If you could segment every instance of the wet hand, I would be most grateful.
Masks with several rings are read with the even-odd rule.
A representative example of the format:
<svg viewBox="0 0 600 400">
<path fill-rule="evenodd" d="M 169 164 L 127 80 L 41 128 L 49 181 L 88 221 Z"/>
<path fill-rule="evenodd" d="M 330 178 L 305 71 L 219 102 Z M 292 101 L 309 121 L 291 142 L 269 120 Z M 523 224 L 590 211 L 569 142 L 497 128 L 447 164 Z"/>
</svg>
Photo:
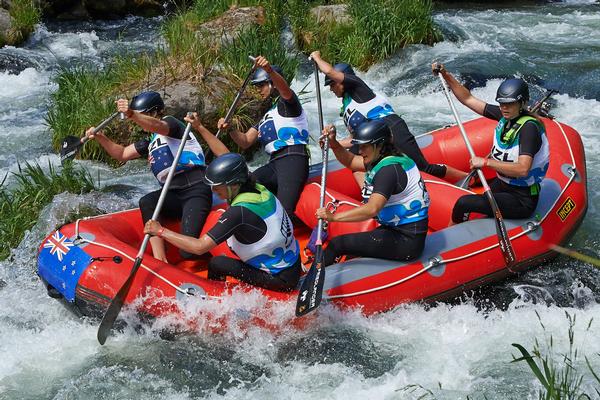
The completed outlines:
<svg viewBox="0 0 600 400">
<path fill-rule="evenodd" d="M 160 236 L 164 230 L 160 223 L 158 221 L 152 220 L 148 220 L 145 225 L 144 230 L 144 234 L 149 234 L 153 236 Z"/>
<path fill-rule="evenodd" d="M 476 157 L 471 158 L 469 162 L 470 164 L 470 168 L 472 169 L 481 168 L 485 167 L 487 163 L 486 158 L 480 157 L 474 156 Z"/>
<path fill-rule="evenodd" d="M 189 114 L 184 117 L 184 121 L 185 121 L 192 124 L 191 125 L 195 128 L 199 128 L 202 127 L 202 123 L 199 118 L 198 114 L 196 112 L 192 112 L 194 113 Z"/>
<path fill-rule="evenodd" d="M 317 61 L 321 59 L 321 55 L 320 51 L 316 50 L 316 51 L 311 52 L 309 58 L 313 60 Z"/>
<path fill-rule="evenodd" d="M 126 99 L 119 99 L 115 102 L 117 106 L 117 111 L 121 113 L 124 113 L 128 118 L 132 116 L 133 112 L 133 110 L 129 109 L 129 101 Z"/>
<path fill-rule="evenodd" d="M 431 66 L 432 68 L 432 73 L 435 75 L 439 74 L 437 73 L 442 73 L 442 75 L 447 72 L 446 71 L 444 66 L 442 63 L 434 62 L 433 62 Z"/>
<path fill-rule="evenodd" d="M 229 128 L 229 124 L 227 121 L 226 123 L 224 118 L 220 118 L 217 123 L 217 127 L 219 130 L 223 130 Z"/>
<path fill-rule="evenodd" d="M 255 60 L 255 65 L 257 68 L 261 68 L 265 70 L 268 74 L 272 74 L 273 70 L 269 62 L 266 58 L 262 56 L 258 56 Z"/>
<path fill-rule="evenodd" d="M 91 126 L 93 127 L 88 128 L 85 133 L 85 138 L 86 136 L 88 140 L 93 140 L 98 134 L 98 136 L 103 135 L 103 132 L 101 131 L 94 133 L 94 131 L 95 127 Z"/>
<path fill-rule="evenodd" d="M 321 131 L 322 135 L 319 138 L 319 144 L 321 148 L 323 148 L 325 143 L 325 140 L 326 136 L 329 140 L 329 142 L 330 148 L 333 144 L 334 147 L 337 142 L 336 135 L 336 129 L 334 125 L 330 124 L 326 126 L 325 126 L 322 132 Z"/>
<path fill-rule="evenodd" d="M 329 222 L 333 221 L 333 214 L 329 211 L 328 211 L 326 207 L 322 207 L 317 209 L 315 215 L 317 218 L 322 219 Z"/>
</svg>

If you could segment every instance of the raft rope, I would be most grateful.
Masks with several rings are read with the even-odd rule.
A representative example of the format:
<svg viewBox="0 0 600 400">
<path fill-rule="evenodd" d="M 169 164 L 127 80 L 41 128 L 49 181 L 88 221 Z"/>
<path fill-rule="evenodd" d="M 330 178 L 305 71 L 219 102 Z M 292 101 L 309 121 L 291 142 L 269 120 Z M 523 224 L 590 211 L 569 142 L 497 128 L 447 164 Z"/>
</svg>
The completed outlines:
<svg viewBox="0 0 600 400">
<path fill-rule="evenodd" d="M 389 288 L 405 282 L 433 268 L 442 264 L 447 264 L 465 259 L 495 248 L 499 246 L 499 242 L 495 244 L 464 255 L 449 259 L 443 259 L 437 256 L 430 258 L 429 263 L 423 268 L 408 276 L 396 281 L 380 286 L 366 290 L 343 294 L 328 296 L 324 298 L 328 300 L 342 298 L 357 296 L 371 293 Z M 537 229 L 554 209 L 563 195 L 577 175 L 577 167 L 571 145 L 561 124 L 554 120 L 552 120 L 559 128 L 567 145 L 571 159 L 572 166 L 568 171 L 571 176 L 552 205 L 543 217 L 538 221 L 531 221 L 527 222 L 527 228 L 519 233 L 508 237 L 511 241 L 529 233 Z M 425 181 L 438 184 L 443 184 L 445 183 L 434 181 Z M 451 184 L 446 185 L 453 186 Z"/>
<path fill-rule="evenodd" d="M 76 220 L 75 233 L 76 240 L 80 243 L 84 242 L 108 249 L 113 251 L 132 261 L 135 261 L 135 258 L 120 250 L 112 246 L 107 245 L 103 243 L 87 239 L 80 236 L 79 231 L 79 224 L 81 220 L 85 221 L 102 217 L 104 217 L 111 214 L 105 214 L 101 216 L 88 217 Z M 172 287 L 177 291 L 185 295 L 194 296 L 191 292 L 186 289 L 183 289 L 166 278 L 142 263 L 140 266 L 148 272 Z M 212 297 L 218 297 L 214 296 L 202 295 L 201 298 Z M 115 214 L 123 212 L 130 211 L 131 210 L 125 210 L 114 213 Z"/>
<path fill-rule="evenodd" d="M 439 257 L 432 257 L 424 268 L 406 277 L 388 284 L 365 290 L 351 293 L 335 295 L 325 297 L 326 300 L 357 296 L 371 293 L 389 288 L 405 282 L 416 277 L 441 264 L 447 264 L 468 258 L 489 250 L 499 247 L 498 243 L 464 255 L 449 259 L 444 260 Z M 519 233 L 509 237 L 510 241 L 516 239 L 537 229 L 549 215 L 577 175 L 577 167 L 571 145 L 561 124 L 554 120 L 552 120 L 559 128 L 564 138 L 568 148 L 572 163 L 572 167 L 569 171 L 571 175 L 568 181 L 546 214 L 538 221 L 528 221 L 526 229 Z M 111 246 L 98 242 L 82 238 L 79 234 L 79 222 L 82 220 L 89 220 L 106 216 L 106 214 L 101 216 L 89 217 L 76 220 L 75 236 L 79 242 L 84 242 L 108 249 L 116 252 L 134 262 L 134 258 L 120 250 Z M 194 296 L 191 292 L 178 286 L 142 263 L 141 267 L 179 292 L 188 296 Z M 325 191 L 326 195 L 332 199 L 328 204 L 335 205 L 340 205 L 344 204 L 359 207 L 359 204 L 344 200 L 338 200 L 327 191 Z M 425 182 L 449 186 L 455 188 L 457 187 L 449 183 L 429 180 L 425 180 Z M 431 134 L 437 131 L 433 131 L 417 136 L 419 137 Z M 213 296 L 203 295 L 202 298 L 210 297 L 213 298 L 219 298 L 219 296 Z M 459 188 L 469 193 L 474 193 L 467 189 Z M 312 184 L 320 187 L 319 183 L 313 182 Z M 112 213 L 114 214 L 129 211 L 129 210 Z"/>
</svg>

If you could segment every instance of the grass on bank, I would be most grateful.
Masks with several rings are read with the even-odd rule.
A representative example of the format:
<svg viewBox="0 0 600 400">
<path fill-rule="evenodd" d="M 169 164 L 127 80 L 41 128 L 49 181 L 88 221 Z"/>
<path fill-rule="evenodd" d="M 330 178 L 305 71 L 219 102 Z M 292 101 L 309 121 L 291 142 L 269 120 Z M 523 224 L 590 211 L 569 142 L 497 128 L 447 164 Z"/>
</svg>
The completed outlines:
<svg viewBox="0 0 600 400">
<path fill-rule="evenodd" d="M 41 19 L 41 12 L 40 8 L 35 0 L 11 0 L 9 13 L 12 19 L 12 28 L 4 38 L 0 33 L 0 47 L 7 45 L 16 45 L 21 43 L 27 39 Z"/>
<path fill-rule="evenodd" d="M 521 357 L 515 358 L 512 362 L 520 362 L 525 361 L 533 374 L 543 387 L 538 394 L 538 400 L 569 400 L 598 398 L 600 394 L 600 376 L 595 372 L 586 354 L 584 357 L 587 370 L 598 385 L 594 389 L 595 393 L 587 393 L 582 389 L 583 379 L 588 375 L 580 370 L 580 349 L 575 346 L 575 334 L 576 316 L 565 312 L 568 323 L 568 333 L 569 347 L 567 353 L 561 354 L 554 352 L 554 340 L 552 334 L 548 335 L 540 317 L 536 312 L 539 322 L 546 333 L 547 343 L 543 346 L 536 340 L 531 352 L 519 344 L 512 344 L 521 353 Z M 589 331 L 593 322 L 591 318 L 586 327 L 585 332 Z"/>
<path fill-rule="evenodd" d="M 58 90 L 53 93 L 51 105 L 46 120 L 53 133 L 52 145 L 57 151 L 63 139 L 69 135 L 82 135 L 86 128 L 97 124 L 114 112 L 114 100 L 119 97 L 131 97 L 141 90 L 155 90 L 162 93 L 164 88 L 176 81 L 187 81 L 197 86 L 200 92 L 207 90 L 218 90 L 220 100 L 215 115 L 201 116 L 205 125 L 215 128 L 218 117 L 224 116 L 251 65 L 247 55 L 267 54 L 271 62 L 283 68 L 287 79 L 292 80 L 299 62 L 287 52 L 280 40 L 283 0 L 266 1 L 262 0 L 241 2 L 197 0 L 190 9 L 184 10 L 168 19 L 161 29 L 167 44 L 166 48 L 159 48 L 153 53 L 130 54 L 116 57 L 102 69 L 92 66 L 65 66 L 57 75 Z M 198 37 L 196 33 L 200 24 L 228 9 L 234 3 L 241 5 L 262 5 L 265 10 L 265 23 L 261 25 L 245 29 L 228 45 L 216 46 Z M 142 133 L 130 123 L 120 123 L 115 120 L 105 132 L 110 138 L 122 144 L 129 144 Z M 237 121 L 243 129 L 248 127 L 259 117 L 250 86 L 238 109 Z M 92 142 L 85 145 L 79 154 L 81 158 L 100 160 L 116 165 L 96 143 Z M 204 86 L 209 74 L 223 77 L 226 84 L 216 87 Z M 223 135 L 224 142 L 233 149 L 237 148 L 227 135 Z M 199 104 L 190 104 L 190 109 L 195 109 Z M 169 103 L 168 96 L 165 100 L 168 109 Z"/>
<path fill-rule="evenodd" d="M 39 164 L 26 163 L 24 167 L 19 166 L 19 172 L 14 173 L 15 182 L 10 188 L 6 186 L 7 175 L 0 184 L 0 237 L 0 260 L 4 260 L 10 255 L 10 251 L 20 243 L 26 231 L 35 225 L 44 206 L 51 202 L 55 195 L 65 192 L 80 194 L 89 192 L 97 188 L 93 179 L 87 170 L 75 167 L 72 163 L 66 163 L 59 171 L 49 163 L 47 173 L 43 170 Z"/>
<path fill-rule="evenodd" d="M 302 0 L 291 0 L 290 5 L 290 19 L 300 49 L 308 53 L 314 50 L 320 50 L 325 59 L 332 62 L 346 62 L 362 70 L 367 70 L 370 66 L 387 58 L 406 46 L 412 44 L 432 44 L 442 39 L 441 34 L 435 26 L 432 16 L 432 0 L 349 0 L 345 2 L 350 22 L 331 21 L 319 23 L 309 9 L 319 3 Z"/>
<path fill-rule="evenodd" d="M 201 116 L 204 124 L 214 131 L 217 119 L 225 114 L 249 68 L 248 55 L 266 55 L 272 63 L 282 66 L 286 79 L 292 80 L 299 62 L 294 50 L 288 49 L 281 39 L 282 30 L 289 19 L 297 38 L 301 49 L 307 52 L 320 48 L 325 59 L 334 62 L 343 60 L 363 69 L 389 56 L 403 46 L 413 43 L 432 43 L 439 38 L 431 17 L 431 0 L 373 0 L 366 2 L 359 0 L 347 0 L 351 23 L 333 23 L 319 26 L 310 14 L 310 7 L 331 1 L 283 0 L 195 0 L 188 8 L 182 9 L 167 19 L 161 29 L 167 45 L 151 53 L 136 53 L 117 56 L 102 69 L 92 66 L 65 66 L 56 77 L 59 89 L 54 93 L 47 117 L 47 123 L 53 132 L 53 146 L 57 150 L 66 135 L 82 135 L 86 128 L 98 124 L 114 111 L 114 100 L 119 97 L 130 97 L 143 90 L 155 90 L 161 93 L 175 81 L 185 81 L 197 87 L 200 93 L 217 93 L 205 99 L 218 105 L 214 114 Z M 217 40 L 204 38 L 198 32 L 201 24 L 220 15 L 231 7 L 260 6 L 265 10 L 263 24 L 246 28 L 231 42 L 222 44 Z M 249 87 L 235 116 L 240 128 L 245 129 L 260 117 L 256 94 Z M 121 144 L 131 143 L 142 134 L 133 124 L 114 121 L 106 131 L 110 138 Z M 96 143 L 91 142 L 82 149 L 79 157 L 103 161 L 116 165 Z M 226 134 L 221 137 L 232 150 L 238 149 Z M 197 109 L 203 99 L 198 99 L 198 104 L 189 104 L 189 109 Z M 169 101 L 168 95 L 165 99 L 168 109 Z"/>
</svg>

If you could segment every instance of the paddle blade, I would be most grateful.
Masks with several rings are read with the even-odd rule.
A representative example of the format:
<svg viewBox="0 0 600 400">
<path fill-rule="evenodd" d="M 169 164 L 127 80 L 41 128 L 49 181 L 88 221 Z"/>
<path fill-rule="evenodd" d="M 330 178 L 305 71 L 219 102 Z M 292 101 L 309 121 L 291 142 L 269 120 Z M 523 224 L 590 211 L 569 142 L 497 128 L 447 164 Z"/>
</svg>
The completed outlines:
<svg viewBox="0 0 600 400">
<path fill-rule="evenodd" d="M 106 341 L 119 314 L 135 277 L 136 273 L 142 262 L 142 258 L 138 257 L 135 261 L 129 276 L 127 280 L 120 289 L 112 300 L 103 317 L 97 333 L 97 339 L 102 346 Z"/>
<path fill-rule="evenodd" d="M 512 272 L 511 267 L 515 265 L 516 261 L 516 256 L 513 249 L 502 215 L 490 190 L 489 189 L 486 193 L 494 216 L 495 222 L 499 245 L 506 265 L 511 273 Z"/>
<path fill-rule="evenodd" d="M 322 246 L 318 246 L 315 259 L 303 281 L 299 291 L 295 313 L 297 317 L 303 316 L 318 307 L 321 301 L 325 277 L 325 268 L 322 264 L 323 259 Z"/>
<path fill-rule="evenodd" d="M 81 142 L 80 138 L 73 136 L 68 136 L 63 140 L 60 151 L 60 155 L 61 163 L 63 163 L 67 160 L 73 159 L 81 147 L 83 143 Z"/>
</svg>

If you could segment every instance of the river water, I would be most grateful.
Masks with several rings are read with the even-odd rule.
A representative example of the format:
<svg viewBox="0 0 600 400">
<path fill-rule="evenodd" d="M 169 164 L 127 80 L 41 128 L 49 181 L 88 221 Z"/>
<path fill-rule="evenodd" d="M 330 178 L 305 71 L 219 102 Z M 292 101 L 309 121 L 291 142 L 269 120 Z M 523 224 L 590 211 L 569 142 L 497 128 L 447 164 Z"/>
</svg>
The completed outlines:
<svg viewBox="0 0 600 400">
<path fill-rule="evenodd" d="M 286 326 L 292 305 L 267 307 L 259 296 L 233 297 L 218 307 L 229 312 L 229 322 L 218 332 L 209 331 L 163 340 L 155 333 L 171 321 L 158 321 L 149 330 L 127 330 L 111 338 L 103 348 L 96 343 L 96 323 L 75 317 L 48 296 L 35 275 L 35 255 L 39 242 L 73 207 L 92 206 L 108 212 L 135 206 L 135 199 L 155 186 L 142 161 L 134 162 L 116 171 L 87 161 L 83 163 L 107 186 L 118 184 L 118 189 L 82 195 L 60 195 L 44 210 L 38 222 L 14 251 L 11 261 L 0 262 L 0 399 L 354 399 L 514 399 L 537 398 L 538 384 L 524 363 L 510 363 L 518 353 L 510 344 L 519 343 L 531 350 L 536 338 L 543 349 L 548 349 L 551 336 L 554 361 L 569 350 L 567 314 L 576 316 L 574 346 L 579 351 L 574 364 L 584 376 L 583 387 L 592 398 L 599 398 L 593 388 L 598 386 L 585 367 L 584 355 L 600 373 L 600 275 L 591 265 L 563 257 L 516 278 L 433 307 L 415 304 L 369 318 L 323 306 L 302 331 Z M 453 122 L 446 101 L 428 67 L 433 59 L 446 63 L 447 68 L 473 84 L 475 95 L 492 102 L 501 77 L 517 74 L 534 83 L 533 98 L 539 97 L 543 89 L 558 89 L 552 114 L 579 131 L 586 146 L 590 211 L 571 243 L 574 249 L 598 256 L 600 229 L 600 178 L 595 175 L 600 163 L 600 5 L 593 1 L 573 1 L 493 9 L 472 7 L 436 10 L 435 19 L 447 39 L 433 47 L 413 46 L 371 69 L 363 78 L 385 93 L 416 135 Z M 60 66 L 80 62 L 102 63 L 110 54 L 128 49 L 149 50 L 155 41 L 160 20 L 130 18 L 118 22 L 41 25 L 25 47 L 0 49 L 0 159 L 0 177 L 17 169 L 17 162 L 27 160 L 59 165 L 58 158 L 52 152 L 44 117 L 51 92 L 56 89 L 51 80 Z M 244 324 L 246 312 L 268 307 L 268 319 L 280 327 L 273 332 Z M 329 93 L 323 93 L 326 121 L 336 121 L 340 103 Z M 312 80 L 305 65 L 292 87 L 299 89 Z M 318 127 L 315 102 L 307 102 L 312 127 Z M 475 117 L 465 107 L 459 107 L 463 120 Z M 190 312 L 203 305 L 190 305 Z"/>
</svg>

